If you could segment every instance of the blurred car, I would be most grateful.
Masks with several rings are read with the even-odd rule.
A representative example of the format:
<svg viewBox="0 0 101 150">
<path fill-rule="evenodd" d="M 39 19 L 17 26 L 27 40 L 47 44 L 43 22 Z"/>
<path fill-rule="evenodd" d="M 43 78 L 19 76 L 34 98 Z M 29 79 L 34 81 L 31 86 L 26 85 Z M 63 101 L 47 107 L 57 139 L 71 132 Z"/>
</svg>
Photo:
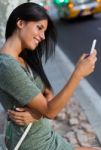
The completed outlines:
<svg viewBox="0 0 101 150">
<path fill-rule="evenodd" d="M 54 4 L 55 4 L 58 10 L 58 13 L 60 18 L 64 18 L 69 19 L 79 17 L 86 16 L 90 15 L 88 16 L 93 16 L 94 14 L 99 13 L 101 12 L 101 0 L 54 0 Z"/>
</svg>

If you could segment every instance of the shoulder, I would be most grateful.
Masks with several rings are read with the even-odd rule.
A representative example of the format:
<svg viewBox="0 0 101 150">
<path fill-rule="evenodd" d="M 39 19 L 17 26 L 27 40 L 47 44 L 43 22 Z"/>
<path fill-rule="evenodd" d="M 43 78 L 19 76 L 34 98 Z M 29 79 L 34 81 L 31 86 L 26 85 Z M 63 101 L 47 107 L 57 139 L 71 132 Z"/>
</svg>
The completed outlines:
<svg viewBox="0 0 101 150">
<path fill-rule="evenodd" d="M 33 83 L 28 76 L 24 70 L 18 62 L 12 58 L 7 56 L 6 58 L 6 56 L 4 57 L 0 56 L 0 89 L 1 89 L 8 94 L 18 101 L 19 103 L 24 105 L 28 103 L 28 101 L 32 99 L 32 97 L 33 97 L 40 93 L 41 92 L 39 88 L 34 84 Z"/>
<path fill-rule="evenodd" d="M 26 74 L 25 72 L 19 63 L 12 57 L 8 55 L 4 55 L 6 54 L 2 55 L 0 53 L 0 79 L 3 79 L 1 78 L 6 79 L 12 79 L 16 77 L 16 78 L 20 78 L 18 77 L 22 76 L 22 78 L 27 75 Z"/>
<path fill-rule="evenodd" d="M 0 54 L 0 73 L 5 72 L 3 71 L 8 71 L 8 70 L 12 71 L 20 69 L 22 70 L 20 64 L 11 56 L 4 54 Z"/>
</svg>

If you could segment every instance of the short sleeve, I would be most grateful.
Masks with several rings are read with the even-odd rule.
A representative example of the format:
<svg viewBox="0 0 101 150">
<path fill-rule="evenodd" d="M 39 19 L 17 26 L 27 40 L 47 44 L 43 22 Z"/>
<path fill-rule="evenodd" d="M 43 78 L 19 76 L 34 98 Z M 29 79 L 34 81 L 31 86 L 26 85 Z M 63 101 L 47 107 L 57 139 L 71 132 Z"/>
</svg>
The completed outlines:
<svg viewBox="0 0 101 150">
<path fill-rule="evenodd" d="M 22 105 L 26 105 L 31 99 L 41 92 L 39 88 L 32 82 L 24 70 L 17 61 L 16 61 L 12 59 L 9 59 L 0 63 L 0 88 L 5 92 L 11 96 L 16 100 Z"/>
</svg>

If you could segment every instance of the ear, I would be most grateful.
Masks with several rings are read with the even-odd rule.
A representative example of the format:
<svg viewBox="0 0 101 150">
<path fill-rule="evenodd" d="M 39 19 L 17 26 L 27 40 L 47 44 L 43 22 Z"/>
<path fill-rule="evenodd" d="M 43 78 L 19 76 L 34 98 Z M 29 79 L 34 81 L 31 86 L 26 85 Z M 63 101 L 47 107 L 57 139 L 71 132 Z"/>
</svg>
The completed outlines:
<svg viewBox="0 0 101 150">
<path fill-rule="evenodd" d="M 20 19 L 18 19 L 17 23 L 17 27 L 20 29 L 22 29 L 25 25 L 25 21 Z"/>
</svg>

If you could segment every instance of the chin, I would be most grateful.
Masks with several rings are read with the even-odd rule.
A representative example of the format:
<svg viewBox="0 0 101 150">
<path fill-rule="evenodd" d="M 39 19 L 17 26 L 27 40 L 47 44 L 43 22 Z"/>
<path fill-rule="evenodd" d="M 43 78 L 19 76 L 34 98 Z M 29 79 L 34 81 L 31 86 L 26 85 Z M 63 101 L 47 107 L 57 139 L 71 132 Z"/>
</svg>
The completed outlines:
<svg viewBox="0 0 101 150">
<path fill-rule="evenodd" d="M 36 46 L 32 47 L 28 47 L 27 49 L 31 50 L 29 51 L 34 51 L 36 48 Z"/>
<path fill-rule="evenodd" d="M 34 51 L 37 47 L 39 45 L 33 44 L 29 44 L 31 45 L 26 45 L 26 48 L 30 50 L 30 51 Z"/>
</svg>

